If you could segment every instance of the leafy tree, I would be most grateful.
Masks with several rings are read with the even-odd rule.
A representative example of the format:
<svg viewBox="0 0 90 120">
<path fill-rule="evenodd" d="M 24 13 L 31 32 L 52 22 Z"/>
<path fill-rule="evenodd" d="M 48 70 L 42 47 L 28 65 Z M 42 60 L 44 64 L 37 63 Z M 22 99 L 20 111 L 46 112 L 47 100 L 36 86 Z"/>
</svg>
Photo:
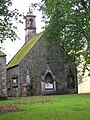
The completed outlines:
<svg viewBox="0 0 90 120">
<path fill-rule="evenodd" d="M 45 28 L 45 40 L 46 40 L 48 44 L 53 44 L 51 45 L 58 43 L 62 46 L 65 50 L 75 62 L 77 67 L 83 58 L 84 62 L 83 72 L 86 70 L 84 69 L 88 69 L 87 64 L 89 64 L 90 62 L 90 0 L 42 0 L 42 2 L 41 9 L 42 9 L 44 14 L 43 17 L 44 18 L 45 18 L 46 27 Z"/>
<path fill-rule="evenodd" d="M 10 0 L 0 0 L 0 42 L 3 42 L 3 40 L 7 40 L 5 39 L 10 38 L 11 40 L 15 40 L 17 37 L 17 35 L 15 31 L 16 31 L 17 27 L 18 26 L 14 25 L 13 21 L 16 21 L 17 23 L 22 21 L 20 19 L 21 13 L 20 15 L 17 9 L 11 10 L 10 9 L 11 5 L 12 7 L 12 1 Z"/>
</svg>

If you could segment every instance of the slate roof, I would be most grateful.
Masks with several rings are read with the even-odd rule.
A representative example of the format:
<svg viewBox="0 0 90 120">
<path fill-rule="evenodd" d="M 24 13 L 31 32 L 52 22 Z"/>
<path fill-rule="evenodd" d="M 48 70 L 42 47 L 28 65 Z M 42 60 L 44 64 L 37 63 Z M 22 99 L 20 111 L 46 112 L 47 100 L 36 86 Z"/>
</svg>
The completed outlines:
<svg viewBox="0 0 90 120">
<path fill-rule="evenodd" d="M 10 68 L 15 66 L 19 64 L 21 61 L 27 54 L 34 46 L 40 38 L 42 36 L 43 32 L 41 33 L 40 33 L 36 35 L 32 38 L 31 37 L 31 41 L 30 39 L 27 43 L 26 42 L 23 46 L 18 52 L 11 60 L 7 65 L 7 68 Z"/>
<path fill-rule="evenodd" d="M 0 58 L 1 56 L 5 56 L 7 55 L 0 50 Z"/>
</svg>

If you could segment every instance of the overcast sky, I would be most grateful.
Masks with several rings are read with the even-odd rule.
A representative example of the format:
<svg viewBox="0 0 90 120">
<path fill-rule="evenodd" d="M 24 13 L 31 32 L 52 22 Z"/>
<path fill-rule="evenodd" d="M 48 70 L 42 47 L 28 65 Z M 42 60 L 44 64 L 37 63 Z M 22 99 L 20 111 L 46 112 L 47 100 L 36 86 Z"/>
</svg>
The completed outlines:
<svg viewBox="0 0 90 120">
<path fill-rule="evenodd" d="M 12 40 L 9 40 L 5 41 L 4 45 L 2 46 L 6 49 L 4 51 L 7 55 L 7 62 L 9 62 L 13 56 L 14 56 L 24 43 L 25 41 L 25 34 L 24 27 L 25 29 L 25 24 L 19 24 L 18 27 L 18 35 L 20 38 L 20 40 L 17 39 L 16 41 L 12 42 L 10 41 Z M 20 13 L 24 13 L 25 16 L 27 12 L 28 12 L 30 4 L 33 3 L 40 1 L 41 0 L 21 0 L 23 1 L 19 0 L 13 0 L 13 8 L 17 8 L 20 12 Z M 36 16 L 36 23 L 37 33 L 41 32 L 42 30 L 42 26 L 45 24 L 41 22 L 41 16 L 42 14 L 38 11 L 34 11 L 34 13 Z"/>
</svg>

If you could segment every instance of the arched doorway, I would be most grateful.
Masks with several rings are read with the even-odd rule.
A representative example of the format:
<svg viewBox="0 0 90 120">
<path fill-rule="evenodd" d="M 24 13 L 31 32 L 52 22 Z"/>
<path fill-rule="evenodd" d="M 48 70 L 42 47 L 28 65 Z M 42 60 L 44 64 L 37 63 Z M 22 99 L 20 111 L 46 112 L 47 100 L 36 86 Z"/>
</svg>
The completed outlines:
<svg viewBox="0 0 90 120">
<path fill-rule="evenodd" d="M 53 91 L 54 91 L 54 81 L 52 75 L 49 73 L 47 73 L 45 77 L 45 90 L 46 92 Z"/>
<path fill-rule="evenodd" d="M 51 94 L 55 93 L 56 89 L 56 80 L 55 76 L 52 72 L 48 64 L 47 63 L 47 68 L 44 75 L 42 76 L 41 87 L 42 93 L 47 94 Z"/>
</svg>

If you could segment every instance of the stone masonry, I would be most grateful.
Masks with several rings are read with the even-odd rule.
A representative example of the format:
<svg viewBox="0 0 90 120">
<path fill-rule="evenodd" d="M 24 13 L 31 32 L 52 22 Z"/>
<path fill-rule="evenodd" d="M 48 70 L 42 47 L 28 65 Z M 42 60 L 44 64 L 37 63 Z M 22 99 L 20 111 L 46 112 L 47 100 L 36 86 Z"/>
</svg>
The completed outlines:
<svg viewBox="0 0 90 120">
<path fill-rule="evenodd" d="M 0 53 L 0 98 L 6 98 L 7 96 L 6 82 L 6 56 L 1 50 Z"/>
<path fill-rule="evenodd" d="M 46 73 L 51 73 L 52 75 L 53 81 L 55 81 L 55 91 L 51 94 L 62 94 L 73 93 L 77 93 L 77 82 L 76 77 L 75 64 L 71 61 L 69 57 L 65 52 L 63 48 L 59 45 L 55 45 L 51 47 L 46 47 L 45 43 L 43 40 L 43 35 L 38 41 L 36 44 L 28 53 L 17 66 L 12 67 L 7 69 L 7 80 L 9 81 L 8 84 L 10 84 L 8 88 L 8 95 L 11 96 L 25 96 L 26 93 L 26 96 L 46 94 L 50 94 L 43 88 L 42 87 L 42 83 L 45 83 L 45 71 L 50 71 Z M 26 83 L 26 79 L 27 69 L 28 69 L 30 80 L 30 86 L 27 86 Z M 13 79 L 17 80 L 16 81 L 16 85 L 14 87 L 13 84 Z M 49 69 L 51 70 L 48 70 L 47 66 L 49 66 Z M 26 88 L 27 91 L 25 91 L 25 86 Z M 70 85 L 71 83 L 71 87 Z M 54 82 L 53 83 L 54 85 Z M 45 90 L 42 90 L 43 89 Z M 14 93 L 15 92 L 17 93 Z"/>
</svg>

